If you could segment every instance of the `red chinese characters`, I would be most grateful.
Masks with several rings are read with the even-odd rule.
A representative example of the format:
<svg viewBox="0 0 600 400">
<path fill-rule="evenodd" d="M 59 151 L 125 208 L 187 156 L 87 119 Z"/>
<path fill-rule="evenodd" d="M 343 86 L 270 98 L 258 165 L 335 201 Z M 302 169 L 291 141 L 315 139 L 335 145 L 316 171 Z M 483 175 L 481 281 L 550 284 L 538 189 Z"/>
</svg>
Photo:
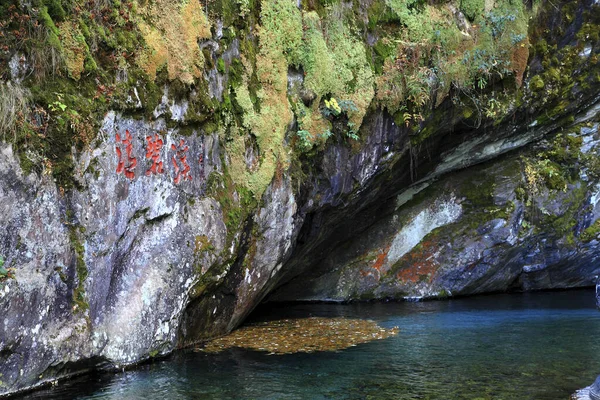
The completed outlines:
<svg viewBox="0 0 600 400">
<path fill-rule="evenodd" d="M 198 152 L 190 155 L 190 148 L 184 139 L 180 139 L 171 145 L 169 151 L 169 156 L 164 152 L 165 142 L 162 136 L 156 132 L 145 137 L 146 141 L 146 151 L 145 153 L 146 167 L 145 176 L 152 176 L 164 174 L 168 168 L 168 162 L 162 157 L 170 157 L 173 170 L 173 183 L 179 184 L 185 181 L 193 181 L 192 172 L 200 182 L 204 181 L 205 172 L 204 143 L 203 138 L 196 142 L 195 148 Z M 118 161 L 116 172 L 119 174 L 123 173 L 126 178 L 133 180 L 135 177 L 135 169 L 137 165 L 137 160 L 134 154 L 133 138 L 128 129 L 124 134 L 115 133 L 115 140 L 116 144 L 115 148 Z"/>
<path fill-rule="evenodd" d="M 133 179 L 135 176 L 135 168 L 137 164 L 137 159 L 133 156 L 133 152 L 132 137 L 129 131 L 126 129 L 125 138 L 121 138 L 121 136 L 117 133 L 115 137 L 116 141 L 116 147 L 115 145 L 116 152 L 118 159 L 118 163 L 116 171 L 117 174 L 122 173 L 129 179 Z M 122 148 L 124 148 L 124 153 L 122 149 Z"/>
<path fill-rule="evenodd" d="M 185 141 L 181 139 L 178 146 L 174 144 L 171 145 L 171 149 L 177 153 L 172 157 L 172 163 L 174 167 L 175 173 L 174 183 L 178 184 L 183 181 L 187 180 L 191 181 L 192 177 L 190 174 L 191 168 L 187 162 L 187 156 L 186 154 L 189 148 L 186 144 L 185 146 Z"/>
<path fill-rule="evenodd" d="M 160 174 L 164 173 L 163 163 L 160 159 L 160 153 L 163 146 L 163 141 L 157 133 L 153 136 L 147 136 L 146 139 L 147 143 L 146 158 L 152 160 L 152 164 L 150 168 L 146 171 L 146 176 Z"/>
</svg>

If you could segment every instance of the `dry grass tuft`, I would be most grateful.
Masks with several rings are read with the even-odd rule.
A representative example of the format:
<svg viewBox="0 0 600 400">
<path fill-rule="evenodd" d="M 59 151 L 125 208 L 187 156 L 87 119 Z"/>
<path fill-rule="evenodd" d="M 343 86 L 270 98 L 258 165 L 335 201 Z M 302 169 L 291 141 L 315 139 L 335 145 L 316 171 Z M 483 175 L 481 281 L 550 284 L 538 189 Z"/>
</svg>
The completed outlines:
<svg viewBox="0 0 600 400">
<path fill-rule="evenodd" d="M 10 82 L 4 82 L 0 81 L 0 133 L 2 140 L 6 140 L 6 134 L 15 134 L 20 121 L 23 121 L 28 109 L 29 103 L 29 91 L 21 86 L 21 85 Z"/>
</svg>

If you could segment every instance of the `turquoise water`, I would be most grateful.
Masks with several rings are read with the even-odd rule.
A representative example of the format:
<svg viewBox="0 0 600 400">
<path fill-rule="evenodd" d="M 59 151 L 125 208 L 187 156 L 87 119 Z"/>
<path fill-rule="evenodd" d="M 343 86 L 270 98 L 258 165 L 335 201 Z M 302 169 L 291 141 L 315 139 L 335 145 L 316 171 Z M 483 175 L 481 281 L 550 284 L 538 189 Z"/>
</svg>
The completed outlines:
<svg viewBox="0 0 600 400">
<path fill-rule="evenodd" d="M 568 399 L 573 390 L 591 384 L 600 370 L 600 312 L 594 309 L 594 291 L 579 291 L 485 296 L 454 300 L 417 303 L 397 303 L 334 305 L 313 304 L 289 305 L 263 308 L 253 315 L 254 320 L 315 316 L 346 316 L 372 319 L 387 327 L 400 326 L 399 336 L 332 353 L 278 355 L 235 349 L 214 355 L 197 352 L 182 352 L 162 361 L 144 365 L 124 373 L 88 376 L 53 389 L 34 393 L 26 397 L 32 399 L 197 399 Z"/>
</svg>

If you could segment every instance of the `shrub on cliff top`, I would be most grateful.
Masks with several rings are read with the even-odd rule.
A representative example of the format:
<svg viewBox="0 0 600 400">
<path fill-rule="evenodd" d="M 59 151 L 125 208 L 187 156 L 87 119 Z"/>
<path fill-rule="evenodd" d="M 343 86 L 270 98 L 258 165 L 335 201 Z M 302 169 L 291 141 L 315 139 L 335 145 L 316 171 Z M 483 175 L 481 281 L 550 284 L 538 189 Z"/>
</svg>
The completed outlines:
<svg viewBox="0 0 600 400">
<path fill-rule="evenodd" d="M 431 102 L 436 106 L 448 95 L 453 88 L 464 92 L 480 90 L 497 80 L 513 75 L 520 86 L 528 54 L 527 27 L 528 16 L 521 1 L 501 0 L 486 2 L 479 0 L 464 0 L 459 3 L 460 8 L 474 24 L 457 20 L 453 4 L 445 7 L 422 4 L 412 0 L 385 0 L 386 5 L 397 15 L 403 27 L 396 35 L 397 50 L 394 55 L 384 60 L 383 72 L 377 81 L 377 99 L 393 113 L 407 109 L 414 115 Z"/>
</svg>

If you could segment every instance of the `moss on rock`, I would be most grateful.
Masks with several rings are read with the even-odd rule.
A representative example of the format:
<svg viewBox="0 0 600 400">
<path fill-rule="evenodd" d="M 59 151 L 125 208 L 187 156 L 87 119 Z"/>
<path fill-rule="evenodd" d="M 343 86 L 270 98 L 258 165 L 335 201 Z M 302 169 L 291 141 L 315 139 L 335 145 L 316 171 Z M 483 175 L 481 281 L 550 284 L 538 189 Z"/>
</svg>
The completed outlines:
<svg viewBox="0 0 600 400">
<path fill-rule="evenodd" d="M 201 76 L 202 67 L 204 63 L 204 57 L 197 44 L 198 40 L 210 38 L 210 25 L 199 2 L 195 1 L 165 0 L 149 2 L 139 10 L 142 19 L 139 23 L 139 27 L 147 47 L 138 57 L 138 63 L 152 79 L 161 67 L 166 66 L 170 80 L 179 79 L 183 82 L 189 84 Z"/>
</svg>

